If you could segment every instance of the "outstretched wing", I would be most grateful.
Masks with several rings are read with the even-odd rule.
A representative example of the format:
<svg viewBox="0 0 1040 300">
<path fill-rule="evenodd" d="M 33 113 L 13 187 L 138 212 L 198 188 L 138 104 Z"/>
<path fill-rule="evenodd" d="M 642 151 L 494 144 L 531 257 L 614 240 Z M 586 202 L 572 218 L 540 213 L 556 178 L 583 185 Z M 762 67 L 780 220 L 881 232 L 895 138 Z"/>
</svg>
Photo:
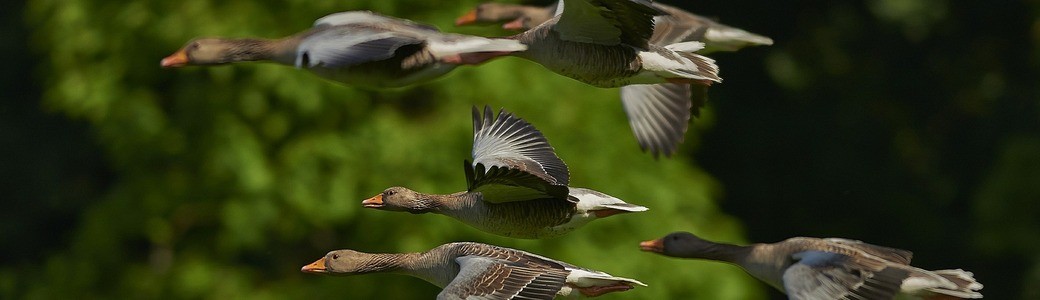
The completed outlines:
<svg viewBox="0 0 1040 300">
<path fill-rule="evenodd" d="M 685 84 L 663 83 L 665 84 L 641 85 L 628 85 L 620 88 L 621 99 L 625 111 L 628 116 L 631 128 L 642 150 L 651 152 L 655 157 L 661 153 L 670 156 L 682 141 L 688 128 L 693 103 L 691 99 L 691 85 Z M 703 101 L 698 101 L 698 107 L 693 109 L 698 110 Z"/>
<path fill-rule="evenodd" d="M 910 275 L 907 270 L 882 265 L 878 266 L 872 266 L 844 255 L 835 253 L 820 251 L 805 251 L 794 254 L 793 257 L 797 262 L 791 265 L 784 273 L 782 278 L 785 291 L 790 299 L 803 300 L 848 299 L 863 299 L 874 300 L 891 299 L 899 292 L 902 282 Z"/>
<path fill-rule="evenodd" d="M 558 157 L 543 135 L 529 123 L 503 110 L 495 117 L 489 106 L 485 107 L 483 116 L 475 106 L 473 112 L 474 129 L 473 162 L 465 164 L 469 191 L 483 192 L 484 201 L 499 202 L 529 200 L 549 197 L 558 198 L 566 198 L 569 175 L 566 164 Z"/>
<path fill-rule="evenodd" d="M 377 61 L 392 58 L 400 47 L 408 45 L 423 45 L 428 37 L 443 36 L 436 27 L 403 19 L 385 16 L 367 11 L 347 11 L 328 15 L 315 21 L 314 26 L 314 33 L 306 37 L 297 48 L 296 67 L 321 67 L 332 68 L 347 67 L 367 62 Z"/>
<path fill-rule="evenodd" d="M 891 262 L 905 265 L 909 265 L 912 259 L 913 254 L 911 251 L 895 248 L 881 246 L 870 244 L 857 240 L 838 238 L 826 238 L 824 241 L 855 249 Z"/>
<path fill-rule="evenodd" d="M 316 20 L 313 27 L 335 26 L 346 25 L 363 24 L 386 27 L 392 27 L 401 29 L 405 29 L 440 32 L 437 28 L 431 25 L 424 24 L 405 19 L 391 17 L 382 15 L 368 11 L 349 11 L 330 14 Z"/>
<path fill-rule="evenodd" d="M 406 45 L 416 45 L 424 43 L 425 40 L 382 29 L 363 26 L 344 25 L 323 30 L 305 38 L 297 48 L 296 67 L 323 67 L 330 68 L 347 67 L 367 62 L 384 60 L 393 57 L 399 48 Z"/>
<path fill-rule="evenodd" d="M 546 268 L 535 268 L 518 265 L 508 261 L 499 259 L 472 255 L 455 258 L 460 267 L 460 271 L 438 296 L 438 300 L 456 299 L 463 300 L 492 299 L 496 300 L 517 299 L 542 299 L 549 300 L 554 298 L 556 294 L 565 284 L 568 271 L 560 269 Z"/>
<path fill-rule="evenodd" d="M 604 45 L 616 45 L 622 43 L 643 48 L 647 47 L 648 41 L 654 30 L 654 16 L 664 14 L 651 6 L 652 1 L 648 0 L 561 0 L 562 11 L 557 8 L 558 22 L 553 26 L 553 30 L 559 33 L 561 38 L 566 40 Z"/>
</svg>

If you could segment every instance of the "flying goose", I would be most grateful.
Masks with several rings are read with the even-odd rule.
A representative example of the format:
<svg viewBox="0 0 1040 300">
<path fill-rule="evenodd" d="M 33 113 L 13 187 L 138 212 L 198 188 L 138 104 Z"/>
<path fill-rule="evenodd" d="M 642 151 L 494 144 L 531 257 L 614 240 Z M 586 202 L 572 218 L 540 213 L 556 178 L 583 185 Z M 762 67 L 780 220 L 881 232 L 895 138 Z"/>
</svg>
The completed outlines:
<svg viewBox="0 0 1040 300">
<path fill-rule="evenodd" d="M 637 280 L 613 276 L 606 273 L 584 268 L 523 251 L 486 244 L 467 242 L 456 242 L 442 245 L 422 253 L 386 254 L 373 254 L 344 249 L 330 252 L 320 259 L 303 267 L 301 271 L 309 273 L 337 275 L 351 275 L 384 272 L 401 273 L 420 278 L 443 289 L 437 300 L 520 299 L 552 299 L 556 296 L 575 296 L 594 297 L 607 293 L 631 290 L 635 285 L 647 286 Z"/>
<path fill-rule="evenodd" d="M 699 41 L 705 43 L 705 48 L 697 52 L 703 54 L 719 51 L 736 51 L 747 46 L 773 45 L 772 39 L 737 28 L 719 23 L 709 18 L 691 13 L 680 8 L 654 2 L 651 6 L 667 14 L 654 16 L 654 32 L 650 39 L 650 43 L 663 46 L 674 43 L 690 41 Z M 552 18 L 557 7 L 556 3 L 544 7 L 492 2 L 485 2 L 457 19 L 456 25 L 464 25 L 494 23 L 503 23 L 503 28 L 513 30 L 526 30 L 534 27 Z"/>
<path fill-rule="evenodd" d="M 191 65 L 215 65 L 245 61 L 269 61 L 306 69 L 324 78 L 355 86 L 383 88 L 404 86 L 432 80 L 452 70 L 456 65 L 445 61 L 457 60 L 460 54 L 485 52 L 504 53 L 527 49 L 521 43 L 507 39 L 492 39 L 466 35 L 442 33 L 434 27 L 402 19 L 389 17 L 366 11 L 350 11 L 328 15 L 317 20 L 311 29 L 280 39 L 253 39 L 201 38 L 190 41 L 181 49 L 161 61 L 161 66 L 167 68 Z"/>
<path fill-rule="evenodd" d="M 984 287 L 975 280 L 972 273 L 960 269 L 929 271 L 909 265 L 913 254 L 909 251 L 868 244 L 860 241 L 836 238 L 817 238 L 797 237 L 770 244 L 757 244 L 742 246 L 706 241 L 689 232 L 676 232 L 659 239 L 639 243 L 642 250 L 673 257 L 715 260 L 736 264 L 753 276 L 786 293 L 790 299 L 811 300 L 840 299 L 891 299 L 898 295 L 930 299 L 964 299 L 983 298 L 978 291 Z"/>
<path fill-rule="evenodd" d="M 628 86 L 621 91 L 622 104 L 629 118 L 630 125 L 642 149 L 651 152 L 655 157 L 662 153 L 669 157 L 683 139 L 689 123 L 694 102 L 702 105 L 705 95 L 702 90 L 713 83 L 721 82 L 714 60 L 694 53 L 705 46 L 700 42 L 689 42 L 653 44 L 649 42 L 654 30 L 654 18 L 665 13 L 651 6 L 649 0 L 569 0 L 559 2 L 553 18 L 527 31 L 510 37 L 528 46 L 527 51 L 468 54 L 460 55 L 462 64 L 478 64 L 494 57 L 509 55 L 531 60 L 557 73 L 594 86 L 607 88 Z M 691 91 L 691 85 L 698 87 L 696 93 Z M 690 101 L 695 94 L 697 99 Z"/>
<path fill-rule="evenodd" d="M 619 199 L 591 189 L 569 187 L 569 172 L 567 166 L 556 154 L 543 135 L 529 123 L 503 110 L 495 117 L 489 106 L 485 107 L 483 117 L 475 106 L 473 112 L 474 139 L 472 152 L 473 162 L 466 161 L 464 165 L 468 186 L 466 191 L 444 195 L 420 193 L 403 187 L 392 187 L 362 202 L 364 207 L 389 211 L 403 211 L 416 214 L 435 213 L 449 216 L 486 232 L 514 238 L 538 239 L 563 235 L 593 220 L 620 213 L 646 211 L 645 207 L 629 204 Z"/>
</svg>

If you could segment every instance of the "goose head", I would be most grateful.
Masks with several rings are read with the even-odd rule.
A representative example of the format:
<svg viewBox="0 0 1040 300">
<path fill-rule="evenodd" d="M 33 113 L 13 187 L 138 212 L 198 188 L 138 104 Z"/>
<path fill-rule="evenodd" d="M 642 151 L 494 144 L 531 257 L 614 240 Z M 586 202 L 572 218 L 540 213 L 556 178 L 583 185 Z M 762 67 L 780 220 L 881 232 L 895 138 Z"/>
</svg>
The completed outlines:
<svg viewBox="0 0 1040 300">
<path fill-rule="evenodd" d="M 524 15 L 517 18 L 509 22 L 502 25 L 503 30 L 504 29 L 518 31 L 526 30 L 534 27 L 538 25 L 534 23 L 534 21 L 532 17 Z"/>
<path fill-rule="evenodd" d="M 312 263 L 302 267 L 301 271 L 306 273 L 340 275 L 350 275 L 371 272 L 372 261 L 371 254 L 346 249 L 332 251 L 328 253 L 320 259 Z"/>
<path fill-rule="evenodd" d="M 667 256 L 685 258 L 706 258 L 711 255 L 705 255 L 716 251 L 718 244 L 700 238 L 692 233 L 686 232 L 676 232 L 659 239 L 641 242 L 640 245 L 641 250 L 661 254 Z"/>
<path fill-rule="evenodd" d="M 364 208 L 369 208 L 390 211 L 403 211 L 417 214 L 426 212 L 435 206 L 435 202 L 430 195 L 423 194 L 403 187 L 389 187 L 381 193 L 367 199 L 362 202 Z"/>
<path fill-rule="evenodd" d="M 523 16 L 524 7 L 520 5 L 488 2 L 477 5 L 477 7 L 456 19 L 456 25 L 459 26 L 475 24 L 480 24 L 497 23 L 516 19 Z"/>
<path fill-rule="evenodd" d="M 190 65 L 215 65 L 228 63 L 237 61 L 248 60 L 246 56 L 259 51 L 254 50 L 252 44 L 248 44 L 238 43 L 232 40 L 216 38 L 203 38 L 190 41 L 184 47 L 161 60 L 161 66 L 165 68 L 180 67 Z"/>
</svg>

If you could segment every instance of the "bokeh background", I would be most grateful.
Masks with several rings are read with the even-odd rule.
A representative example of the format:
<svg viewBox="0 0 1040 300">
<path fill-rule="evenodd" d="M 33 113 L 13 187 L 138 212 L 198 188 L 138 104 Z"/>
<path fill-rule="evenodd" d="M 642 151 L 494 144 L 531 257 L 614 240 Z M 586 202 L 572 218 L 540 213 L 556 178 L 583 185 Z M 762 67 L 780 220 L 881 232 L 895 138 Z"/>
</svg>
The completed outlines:
<svg viewBox="0 0 1040 300">
<path fill-rule="evenodd" d="M 637 251 L 637 242 L 681 229 L 730 243 L 771 242 L 794 236 L 847 237 L 915 251 L 915 264 L 928 269 L 963 268 L 975 272 L 988 299 L 1040 299 L 1040 62 L 1040 1 L 869 0 L 865 1 L 665 1 L 775 39 L 777 45 L 716 54 L 725 82 L 712 88 L 708 110 L 694 123 L 676 158 L 656 160 L 638 151 L 614 89 L 597 89 L 553 74 L 530 62 L 508 58 L 461 69 L 435 82 L 407 89 L 376 91 L 340 86 L 294 68 L 265 64 L 162 70 L 157 62 L 195 36 L 280 37 L 305 29 L 314 19 L 333 12 L 364 9 L 434 24 L 443 30 L 493 36 L 509 34 L 495 27 L 454 28 L 451 21 L 476 1 L 203 1 L 15 0 L 0 10 L 0 142 L 0 299 L 128 298 L 281 299 L 288 298 L 431 299 L 438 289 L 415 278 L 392 275 L 328 277 L 299 273 L 299 268 L 333 249 L 348 248 L 371 252 L 422 251 L 448 241 L 479 241 L 528 250 L 649 283 L 650 287 L 607 296 L 603 299 L 783 299 L 781 295 L 727 264 L 662 258 Z M 360 201 L 394 184 L 442 194 L 465 188 L 460 162 L 468 157 L 471 138 L 470 105 L 506 107 L 541 129 L 571 168 L 573 185 L 592 187 L 652 210 L 598 221 L 562 238 L 535 241 L 495 238 L 443 216 L 402 214 L 361 209 Z"/>
</svg>

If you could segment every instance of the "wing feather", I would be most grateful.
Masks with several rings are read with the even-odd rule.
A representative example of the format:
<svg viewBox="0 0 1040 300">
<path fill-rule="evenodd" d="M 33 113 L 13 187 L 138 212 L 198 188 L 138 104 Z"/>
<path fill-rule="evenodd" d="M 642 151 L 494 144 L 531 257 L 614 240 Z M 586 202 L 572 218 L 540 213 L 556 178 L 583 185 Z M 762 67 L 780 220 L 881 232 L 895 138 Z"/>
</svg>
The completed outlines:
<svg viewBox="0 0 1040 300">
<path fill-rule="evenodd" d="M 520 299 L 553 299 L 566 282 L 568 272 L 560 269 L 531 267 L 519 265 L 507 260 L 471 255 L 456 258 L 456 262 L 460 265 L 460 271 L 438 296 L 438 299 L 464 299 L 471 300 L 484 299 L 493 300 Z"/>
<path fill-rule="evenodd" d="M 691 117 L 691 108 L 697 111 L 704 101 L 698 100 L 698 107 L 693 108 L 691 86 L 687 84 L 677 84 L 667 83 L 650 85 L 633 85 L 625 86 L 620 89 L 622 103 L 632 129 L 641 148 L 645 151 L 649 151 L 656 156 L 661 153 L 669 157 L 683 140 Z"/>
<path fill-rule="evenodd" d="M 830 252 L 818 251 L 804 251 L 792 255 L 797 262 L 788 267 L 783 274 L 783 286 L 790 299 L 807 300 L 842 299 L 866 299 L 873 300 L 892 299 L 900 290 L 901 283 L 909 276 L 908 270 L 881 265 L 880 267 L 864 263 L 845 255 Z"/>
<path fill-rule="evenodd" d="M 322 66 L 328 68 L 347 67 L 363 63 L 388 59 L 394 56 L 397 49 L 403 46 L 425 43 L 422 39 L 402 35 L 396 32 L 364 27 L 343 26 L 322 31 L 306 38 L 297 48 L 296 67 L 313 67 Z"/>
<path fill-rule="evenodd" d="M 501 185 L 531 190 L 538 194 L 555 198 L 566 198 L 569 179 L 569 172 L 565 163 L 555 154 L 554 150 L 542 134 L 529 123 L 503 110 L 495 117 L 490 107 L 485 107 L 483 116 L 475 106 L 473 110 L 474 130 L 473 162 L 465 164 L 469 191 L 489 192 L 496 189 L 493 185 Z M 496 195 L 484 194 L 484 200 L 495 202 L 510 201 L 500 197 L 509 195 Z M 514 199 L 517 200 L 529 200 L 538 198 Z"/>
<path fill-rule="evenodd" d="M 561 0 L 562 11 L 557 11 L 558 20 L 552 29 L 559 33 L 561 38 L 572 41 L 605 45 L 612 45 L 625 44 L 637 47 L 646 48 L 649 40 L 654 30 L 654 16 L 665 14 L 651 6 L 651 1 L 645 0 Z"/>
</svg>

